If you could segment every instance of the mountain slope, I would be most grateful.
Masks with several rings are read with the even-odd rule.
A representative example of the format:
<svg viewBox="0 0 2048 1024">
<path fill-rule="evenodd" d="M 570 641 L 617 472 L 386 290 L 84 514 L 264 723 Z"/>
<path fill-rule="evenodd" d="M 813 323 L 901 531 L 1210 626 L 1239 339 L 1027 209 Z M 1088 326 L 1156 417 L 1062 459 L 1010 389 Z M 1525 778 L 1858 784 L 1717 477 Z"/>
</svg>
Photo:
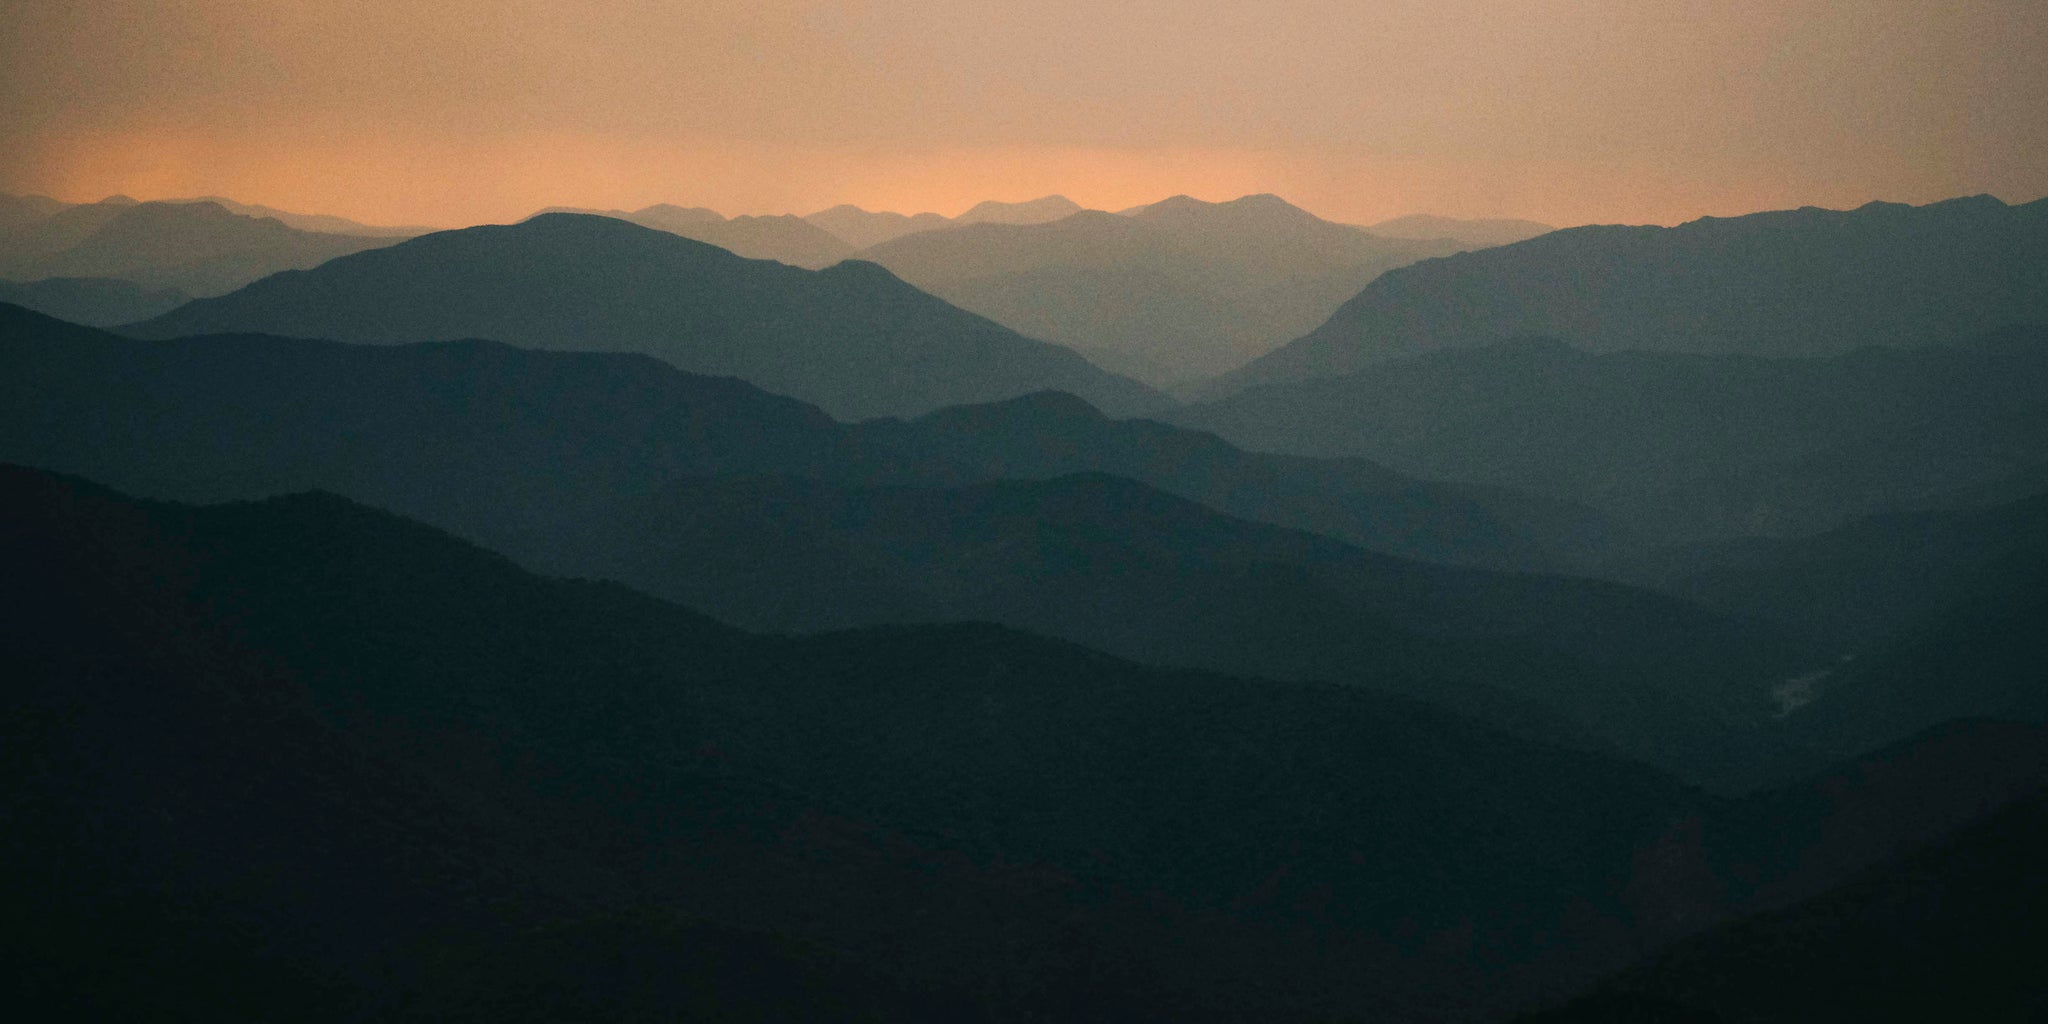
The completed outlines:
<svg viewBox="0 0 2048 1024">
<path fill-rule="evenodd" d="M 145 338 L 236 331 L 378 343 L 480 337 L 540 348 L 645 352 L 692 372 L 738 376 L 763 387 L 810 401 L 846 418 L 923 412 L 940 406 L 1057 388 L 1074 392 L 1105 408 L 1128 414 L 1158 404 L 1161 399 L 1141 386 L 1098 369 L 1067 349 L 1025 338 L 916 290 L 871 264 L 847 263 L 818 273 L 745 258 L 688 239 L 602 217 L 550 213 L 520 224 L 435 233 L 301 273 L 276 275 L 226 297 L 198 302 L 129 329 Z"/>
<path fill-rule="evenodd" d="M 70 205 L 46 196 L 36 195 L 15 195 L 0 192 L 0 240 L 12 245 L 18 234 L 64 210 Z"/>
<path fill-rule="evenodd" d="M 1674 228 L 1601 226 L 1575 228 L 1390 273 L 1345 303 L 1324 325 L 1217 383 L 1213 395 L 1253 386 L 1344 375 L 1387 359 L 1449 347 L 1480 345 L 1525 335 L 1553 336 L 1595 352 L 1635 349 L 1776 356 L 1832 356 L 1862 345 L 1922 345 L 1951 341 L 2018 323 L 2048 323 L 2048 199 L 2012 208 L 1988 195 L 1915 207 L 1875 203 L 1848 212 L 1809 208 L 1694 221 Z"/>
<path fill-rule="evenodd" d="M 2048 984 L 2039 968 L 2038 952 L 2048 941 L 2048 887 L 2038 866 L 2048 854 L 2048 793 L 2039 793 L 1991 819 L 1928 848 L 1868 872 L 1834 891 L 1788 908 L 1722 926 L 1600 985 L 1595 992 L 1557 1010 L 1521 1018 L 1528 1024 L 1574 1024 L 1611 1021 L 1796 1022 L 1827 1019 L 1900 1022 L 1945 1019 L 2028 1022 L 2048 1014 Z"/>
<path fill-rule="evenodd" d="M 0 303 L 13 304 L 73 323 L 104 327 L 128 323 L 162 314 L 190 300 L 189 295 L 175 289 L 149 289 L 129 281 L 106 278 L 50 278 L 30 282 L 0 281 Z"/>
<path fill-rule="evenodd" d="M 1794 704 L 1787 722 L 1810 738 L 1806 744 L 1824 759 L 1961 716 L 2029 722 L 2048 722 L 2048 695 L 2041 668 L 2048 649 L 2040 624 L 2048 617 L 2048 553 L 2035 550 L 2009 554 L 1979 571 L 1958 596 L 1809 685 L 1810 703 Z"/>
<path fill-rule="evenodd" d="M 7 469 L 0 482 L 10 560 L 37 570 L 7 576 L 11 680 L 9 807 L 36 817 L 3 852 L 44 913 L 30 962 L 83 970 L 86 992 L 173 1005 L 269 992 L 232 983 L 252 972 L 315 1013 L 433 1016 L 501 982 L 545 997 L 519 1019 L 608 985 L 657 1014 L 681 994 L 632 979 L 640 972 L 699 979 L 743 1014 L 797 980 L 876 1001 L 883 1019 L 1120 1019 L 1168 1005 L 1182 1019 L 1432 1019 L 1492 1014 L 1580 985 L 1587 974 L 1728 913 L 1814 858 L 1834 866 L 1802 884 L 1826 886 L 1885 844 L 1838 834 L 1857 816 L 1911 832 L 1926 810 L 1900 798 L 1956 777 L 1953 757 L 1999 746 L 1981 734 L 1950 744 L 1940 764 L 1827 809 L 1791 791 L 1740 804 L 1708 800 L 1621 764 L 1546 750 L 1400 704 L 1338 690 L 1159 673 L 984 627 L 879 631 L 800 642 L 744 635 L 615 588 L 539 580 L 433 532 L 321 495 L 202 510 L 131 502 L 75 482 Z M 625 977 L 555 951 L 591 943 L 636 953 Z M 719 949 L 765 962 L 769 980 L 718 968 Z M 903 990 L 944 1000 L 966 976 L 971 1007 L 920 1007 Z M 133 854 L 157 869 L 120 872 Z M 1888 757 L 1910 767 L 1920 744 Z"/>
<path fill-rule="evenodd" d="M 273 220 L 241 216 L 212 203 L 151 203 L 123 207 L 73 244 L 13 268 L 16 277 L 100 277 L 127 280 L 149 288 L 176 289 L 196 296 L 218 295 L 280 270 L 309 268 L 336 257 L 389 244 L 391 239 L 300 231 Z"/>
<path fill-rule="evenodd" d="M 192 199 L 166 200 L 173 203 L 188 204 L 205 203 L 218 205 L 236 214 L 249 217 L 274 219 L 298 230 L 321 233 L 378 237 L 405 238 L 427 233 L 436 229 L 420 226 L 383 226 L 366 224 L 347 218 L 332 215 L 297 213 L 259 204 L 242 203 L 229 198 L 211 196 Z"/>
<path fill-rule="evenodd" d="M 1392 267 L 1456 251 L 1457 243 L 1383 240 L 1352 227 L 1324 222 L 1272 196 L 1250 196 L 1224 203 L 1205 203 L 1181 195 L 1126 216 L 1086 211 L 1048 224 L 992 225 L 910 235 L 871 248 L 862 254 L 916 285 L 1021 331 L 1069 345 L 1105 364 L 1157 385 L 1180 383 L 1226 371 L 1313 327 L 1367 282 Z"/>
<path fill-rule="evenodd" d="M 1473 481 L 1577 501 L 1609 515 L 1653 541 L 1814 532 L 1887 509 L 1922 507 L 1950 493 L 2037 471 L 2048 440 L 2048 330 L 2011 330 L 1963 344 L 1911 349 L 1868 349 L 1830 358 L 1782 359 L 1647 352 L 1584 353 L 1559 343 L 1533 340 L 1436 352 L 1381 364 L 1350 376 L 1263 388 L 1165 414 L 1174 422 L 1215 432 L 1246 448 L 1321 456 L 1358 455 L 1420 477 Z"/>
<path fill-rule="evenodd" d="M 35 271 L 39 262 L 78 245 L 108 223 L 138 205 L 134 199 L 124 196 L 113 196 L 96 203 L 52 206 L 31 200 L 15 205 L 6 225 L 6 235 L 0 235 L 0 275 L 20 279 L 48 276 Z"/>
<path fill-rule="evenodd" d="M 914 622 L 989 621 L 1069 640 L 1140 662 L 1300 680 L 1340 682 L 1408 695 L 1525 735 L 1612 750 L 1692 779 L 1737 787 L 1758 781 L 1754 766 L 1784 759 L 1765 748 L 1771 687 L 1818 664 L 1806 650 L 1752 624 L 1715 617 L 1644 592 L 1565 578 L 1463 571 L 1371 555 L 1322 538 L 1238 520 L 1118 477 L 1087 475 L 949 489 L 849 489 L 789 478 L 683 480 L 580 521 L 509 541 L 505 550 L 548 573 L 616 580 L 750 628 L 802 631 Z"/>
<path fill-rule="evenodd" d="M 616 588 L 544 581 L 429 531 L 321 495 L 205 510 L 131 504 L 76 485 L 5 473 L 7 543 L 58 585 L 9 643 L 33 670 L 10 685 L 12 749 L 68 781 L 26 790 L 9 774 L 10 803 L 50 828 L 6 849 L 13 877 L 44 881 L 45 929 L 82 924 L 76 904 L 105 907 L 92 867 L 118 872 L 124 845 L 159 868 L 129 880 L 128 931 L 40 952 L 67 968 L 65 953 L 107 956 L 122 942 L 158 949 L 209 912 L 248 922 L 188 956 L 232 976 L 237 945 L 253 946 L 332 1006 L 444 987 L 460 965 L 536 929 L 619 915 L 625 908 L 797 938 L 931 992 L 970 977 L 985 1019 L 1118 1018 L 1160 999 L 1201 1019 L 1304 1018 L 1320 1003 L 1419 999 L 1416 974 L 1447 979 L 1477 968 L 1495 947 L 1523 949 L 1562 907 L 1544 892 L 1573 892 L 1627 920 L 1616 886 L 1631 872 L 1631 845 L 1696 798 L 1646 772 L 1504 739 L 1456 721 L 1336 689 L 1255 687 L 1215 677 L 1154 673 L 1067 647 L 979 627 L 879 632 L 797 642 L 745 635 Z M 1477 949 L 1420 950 L 1422 965 L 1382 945 L 1405 920 L 1431 934 L 1478 918 L 1490 928 Z M 105 987 L 133 993 L 177 969 L 145 954 L 127 975 L 102 959 Z M 187 727 L 137 745 L 149 732 L 115 712 L 137 698 Z M 575 984 L 571 965 L 540 963 L 535 985 Z M 1606 950 L 1537 952 L 1568 972 Z M 242 849 L 234 871 L 207 868 L 219 848 Z M 177 769 L 188 734 L 208 757 Z"/>
<path fill-rule="evenodd" d="M 1497 567 L 1552 569 L 1573 566 L 1619 540 L 1612 525 L 1582 507 L 1478 487 L 1416 480 L 1362 459 L 1312 459 L 1245 451 L 1212 435 L 1147 420 L 1113 420 L 1072 396 L 1047 392 L 1007 401 L 941 410 L 910 421 L 876 420 L 855 427 L 858 442 L 905 466 L 958 466 L 965 472 L 898 477 L 895 481 L 956 485 L 991 479 L 1044 479 L 1078 473 L 1102 473 L 1128 478 L 1237 516 L 1327 535 L 1370 550 L 1425 560 Z"/>
<path fill-rule="evenodd" d="M 617 219 L 714 245 L 749 259 L 772 260 L 809 269 L 822 269 L 853 255 L 856 248 L 834 234 L 794 215 L 766 216 L 743 215 L 729 219 L 710 209 L 659 204 L 636 211 L 609 210 L 605 211 L 552 207 L 536 216 L 558 213 L 594 215 Z"/>
<path fill-rule="evenodd" d="M 1610 567 L 1610 577 L 1662 590 L 1726 612 L 1767 618 L 1853 653 L 1962 598 L 1967 587 L 1997 562 L 2029 553 L 2048 553 L 2048 494 L 1988 508 L 1897 513 L 1860 520 L 1823 534 L 1787 539 L 1754 538 L 1665 549 Z"/>
<path fill-rule="evenodd" d="M 551 1019 L 580 1014 L 655 1020 L 710 1005 L 726 1020 L 786 1019 L 829 1007 L 854 1020 L 1126 1020 L 1165 1008 L 1183 1020 L 1483 1019 L 1569 993 L 1635 953 L 1745 907 L 1811 851 L 1838 865 L 1806 884 L 1824 886 L 1868 860 L 1869 842 L 1826 839 L 1839 812 L 1800 810 L 1798 801 L 1717 802 L 1626 764 L 1550 749 L 1357 691 L 1155 671 L 986 626 L 880 630 L 799 641 L 741 633 L 613 586 L 543 580 L 434 531 L 321 494 L 202 509 L 132 501 L 78 481 L 0 468 L 0 547 L 21 571 L 0 576 L 0 639 L 9 657 L 0 799 L 17 828 L 0 857 L 37 928 L 7 930 L 8 961 L 45 1000 L 109 1014 L 244 1016 L 284 998 L 306 1019 Z M 1903 825 L 1925 809 L 1872 793 L 1858 812 Z"/>
<path fill-rule="evenodd" d="M 1434 560 L 1519 568 L 1573 565 L 1610 539 L 1603 521 L 1574 507 L 1493 491 L 1416 481 L 1361 460 L 1317 460 L 1248 453 L 1208 435 L 1145 421 L 1114 421 L 1074 397 L 1044 392 L 996 404 L 951 408 L 917 419 L 839 425 L 815 408 L 734 381 L 690 376 L 644 356 L 528 351 L 490 343 L 359 346 L 255 336 L 140 343 L 0 306 L 0 457 L 86 474 L 154 496 L 218 501 L 318 486 L 487 540 L 551 519 L 574 519 L 682 476 L 790 474 L 851 485 L 959 486 L 997 478 L 1041 479 L 1081 472 L 1118 474 L 1246 518 L 1323 533 L 1374 550 Z"/>
</svg>

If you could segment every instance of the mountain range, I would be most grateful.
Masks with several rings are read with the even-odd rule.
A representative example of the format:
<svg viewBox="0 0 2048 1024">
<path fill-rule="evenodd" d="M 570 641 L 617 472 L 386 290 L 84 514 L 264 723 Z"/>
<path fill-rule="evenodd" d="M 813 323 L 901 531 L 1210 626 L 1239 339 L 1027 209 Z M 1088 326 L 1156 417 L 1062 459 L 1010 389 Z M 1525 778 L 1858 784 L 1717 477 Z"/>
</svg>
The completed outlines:
<svg viewBox="0 0 2048 1024">
<path fill-rule="evenodd" d="M 1826 730 L 1830 701 L 1785 719 L 1780 693 L 1829 667 L 1839 649 L 1789 642 L 1798 626 L 1760 627 L 1771 609 L 1733 604 L 1718 617 L 1638 591 L 1561 578 L 1457 570 L 1397 560 L 1195 505 L 1200 500 L 1273 523 L 1379 535 L 1381 549 L 1418 546 L 1383 525 L 1392 519 L 1440 543 L 1468 532 L 1481 552 L 1531 504 L 1406 483 L 1366 464 L 1278 458 L 1239 452 L 1210 437 L 1143 421 L 1111 422 L 1070 397 L 1046 396 L 847 426 L 814 409 L 728 379 L 693 377 L 631 355 L 526 352 L 484 342 L 369 347 L 246 336 L 140 343 L 18 312 L 9 315 L 0 457 L 104 478 L 153 495 L 219 501 L 320 486 L 455 530 L 550 571 L 617 579 L 751 626 L 786 630 L 974 618 L 1023 626 L 1152 662 L 1349 683 L 1411 695 L 1531 736 L 1631 754 L 1716 785 L 1745 785 L 1815 766 L 1817 749 L 1844 755 L 1964 713 L 2034 715 L 2026 704 L 1975 701 L 1959 688 L 1933 693 L 1910 723 Z M 1934 645 L 1947 656 L 1995 646 L 1982 638 Z M 1982 673 L 1993 689 L 2012 675 L 2000 668 Z"/>
<path fill-rule="evenodd" d="M 1115 473 L 1240 517 L 1321 533 L 1369 549 L 1410 557 L 1521 569 L 1576 561 L 1604 546 L 1606 524 L 1584 510 L 1500 491 L 1416 481 L 1362 460 L 1318 460 L 1244 452 L 1205 434 L 1142 420 L 1112 420 L 1074 396 L 1043 392 L 1000 403 L 948 408 L 914 419 L 840 424 L 817 408 L 729 379 L 686 374 L 642 355 L 532 351 L 486 342 L 369 346 L 250 336 L 145 343 L 0 306 L 8 401 L 0 409 L 6 457 L 90 475 L 154 496 L 213 501 L 313 488 L 333 490 L 493 543 L 509 530 L 594 515 L 607 504 L 685 477 L 787 474 L 852 486 L 956 487 L 996 479 L 1046 479 L 1080 473 Z"/>
<path fill-rule="evenodd" d="M 2048 328 L 2012 328 L 1966 341 L 1913 348 L 1869 348 L 1829 357 L 1781 358 L 1640 351 L 1587 352 L 1554 340 L 1526 339 L 1481 347 L 1459 347 L 1381 363 L 1346 376 L 1255 388 L 1216 402 L 1175 409 L 1162 417 L 1217 434 L 1249 449 L 1368 458 L 1422 478 L 1472 481 L 1574 501 L 1609 515 L 1646 544 L 1756 535 L 1786 536 L 1829 529 L 1861 516 L 1939 504 L 1950 494 L 2036 480 L 2048 448 Z"/>
<path fill-rule="evenodd" d="M 1208 394 L 1348 374 L 1385 360 L 1444 348 L 1481 345 L 1529 335 L 1559 338 L 1590 351 L 1645 350 L 1773 356 L 1834 356 L 1865 345 L 1912 346 L 1949 342 L 2016 324 L 2048 324 L 2048 199 L 2012 207 L 1989 195 L 1919 206 L 1873 203 L 1848 212 L 1807 208 L 1692 221 L 1674 228 L 1589 225 L 1403 269 L 1375 280 L 1317 328 L 1214 384 Z"/>
<path fill-rule="evenodd" d="M 1159 407 L 1165 400 L 1141 385 L 1101 370 L 1069 350 L 1022 336 L 925 294 L 870 263 L 847 262 L 819 272 L 744 257 L 701 243 L 606 217 L 550 213 L 518 224 L 439 232 L 322 265 L 311 271 L 276 275 L 229 295 L 201 301 L 123 330 L 155 339 L 199 333 L 248 332 L 378 343 L 481 337 L 542 348 L 645 352 L 692 372 L 729 375 L 818 404 L 842 419 L 915 414 L 950 404 L 996 399 L 1048 388 L 1071 391 L 1108 410 L 1125 414 Z"/>
<path fill-rule="evenodd" d="M 564 213 L 602 216 L 625 221 L 713 245 L 750 259 L 771 260 L 809 269 L 822 269 L 852 256 L 857 247 L 803 218 L 792 215 L 764 216 L 745 215 L 729 218 L 709 209 L 660 204 L 635 211 L 578 209 L 551 206 L 535 216 Z"/>
<path fill-rule="evenodd" d="M 0 275 L 23 282 L 51 278 L 105 278 L 125 281 L 147 290 L 173 289 L 194 296 L 219 295 L 280 270 L 310 268 L 335 257 L 390 244 L 393 238 L 308 232 L 272 219 L 244 216 L 211 202 L 166 202 L 136 203 L 117 198 L 93 205 L 66 207 L 16 227 L 0 240 Z"/>
<path fill-rule="evenodd" d="M 1075 1021 L 1498 1022 L 2034 1019 L 2048 1010 L 2035 952 L 2048 833 L 2048 200 L 1789 210 L 1659 228 L 1405 218 L 1366 229 L 1322 221 L 1270 195 L 1091 212 L 1060 196 L 912 217 L 839 207 L 806 217 L 739 217 L 677 204 L 423 233 L 216 201 L 1 199 L 0 301 L 0 965 L 13 1002 L 62 1019 Z"/>
<path fill-rule="evenodd" d="M 874 246 L 861 254 L 920 287 L 1026 334 L 1069 345 L 1103 365 L 1162 387 L 1224 372 L 1311 328 L 1387 269 L 1462 249 L 1456 242 L 1389 240 L 1315 217 L 1274 196 L 1258 194 L 1219 204 L 1178 196 L 1123 215 L 1087 211 L 1044 224 L 995 224 L 916 233 Z"/>
<path fill-rule="evenodd" d="M 912 215 L 886 211 L 869 211 L 850 204 L 843 204 L 805 216 L 806 221 L 838 237 L 856 249 L 863 249 L 911 233 L 948 227 L 954 223 L 952 219 L 936 213 L 923 212 Z"/>
<path fill-rule="evenodd" d="M 750 627 L 799 631 L 912 622 L 989 620 L 1070 639 L 1147 662 L 1349 683 L 1417 696 L 1531 735 L 1619 750 L 1720 785 L 1755 782 L 1779 740 L 1767 727 L 1772 688 L 1825 662 L 1770 628 L 1715 616 L 1641 590 L 1558 577 L 1453 569 L 1366 552 L 1330 538 L 1230 516 L 1161 487 L 1267 519 L 1381 532 L 1382 547 L 1416 547 L 1385 520 L 1442 544 L 1471 533 L 1470 549 L 1492 551 L 1520 504 L 1493 509 L 1464 495 L 1373 476 L 1368 465 L 1262 458 L 1156 423 L 1109 421 L 1070 397 L 1049 396 L 844 427 L 817 410 L 726 380 L 688 376 L 633 357 L 526 352 L 480 343 L 374 347 L 244 336 L 141 343 L 16 312 L 9 321 L 0 457 L 94 476 L 157 496 L 220 501 L 320 487 L 459 531 L 549 572 L 614 579 Z"/>
<path fill-rule="evenodd" d="M 797 639 L 743 633 L 615 586 L 541 579 L 433 530 L 323 494 L 206 508 L 139 502 L 75 480 L 10 468 L 0 472 L 6 600 L 8 772 L 0 796 L 18 832 L 0 855 L 35 931 L 7 930 L 7 951 L 37 1003 L 92 1017 L 150 1011 L 237 1017 L 284 999 L 301 1019 L 640 1016 L 705 1005 L 740 1020 L 784 1019 L 811 1006 L 841 1019 L 1112 1020 L 1166 1009 L 1185 1020 L 1445 1019 L 1496 1015 L 1562 997 L 1653 946 L 1771 902 L 1820 893 L 1899 848 L 1951 829 L 1961 809 L 1919 798 L 1962 774 L 1980 778 L 1980 799 L 2041 784 L 2039 731 L 1951 728 L 1806 784 L 1739 801 L 1709 798 L 1623 762 L 1556 750 L 1356 690 L 1165 672 L 987 626 L 909 627 Z"/>
</svg>

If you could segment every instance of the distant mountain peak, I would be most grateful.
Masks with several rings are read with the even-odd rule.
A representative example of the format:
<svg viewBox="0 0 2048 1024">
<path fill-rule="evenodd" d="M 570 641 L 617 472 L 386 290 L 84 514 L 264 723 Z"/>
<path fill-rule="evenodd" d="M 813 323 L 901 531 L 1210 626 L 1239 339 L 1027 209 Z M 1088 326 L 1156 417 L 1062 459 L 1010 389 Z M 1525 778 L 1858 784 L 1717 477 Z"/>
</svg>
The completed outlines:
<svg viewBox="0 0 2048 1024">
<path fill-rule="evenodd" d="M 140 201 L 125 194 L 115 194 L 101 200 L 99 205 L 128 206 L 140 205 Z"/>
<path fill-rule="evenodd" d="M 686 207 L 669 203 L 660 203 L 641 208 L 637 213 L 644 216 L 655 216 L 713 223 L 728 219 L 722 214 L 709 208 L 697 207 Z"/>
<path fill-rule="evenodd" d="M 1041 223 L 1060 219 L 1082 211 L 1083 207 L 1063 195 L 1048 195 L 1037 199 L 1021 202 L 983 201 L 954 219 L 955 223 L 965 224 L 988 222 L 1023 224 Z"/>
</svg>

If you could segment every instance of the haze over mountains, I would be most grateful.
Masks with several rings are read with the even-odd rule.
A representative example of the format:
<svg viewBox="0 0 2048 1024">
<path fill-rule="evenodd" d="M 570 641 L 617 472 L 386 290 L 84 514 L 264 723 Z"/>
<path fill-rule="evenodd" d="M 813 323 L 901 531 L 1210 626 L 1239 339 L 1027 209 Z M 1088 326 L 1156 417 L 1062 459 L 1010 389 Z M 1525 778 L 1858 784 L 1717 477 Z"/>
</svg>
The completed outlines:
<svg viewBox="0 0 2048 1024">
<path fill-rule="evenodd" d="M 1083 472 L 1116 473 L 1240 516 L 1318 532 L 1378 551 L 1468 564 L 1525 567 L 1579 558 L 1602 541 L 1602 520 L 1582 509 L 1486 489 L 1428 484 L 1359 460 L 1318 460 L 1249 454 L 1211 436 L 1144 421 L 1113 421 L 1070 394 L 1040 393 L 997 404 L 948 408 L 915 420 L 840 424 L 815 408 L 735 380 L 686 374 L 644 356 L 528 351 L 488 342 L 393 346 L 350 345 L 250 336 L 164 343 L 140 342 L 14 309 L 0 309 L 12 388 L 5 411 L 10 456 L 97 477 L 153 495 L 211 501 L 311 488 L 334 490 L 482 539 L 502 540 L 505 526 L 576 518 L 675 478 L 729 474 L 791 474 L 853 485 L 953 486 L 993 479 L 1045 479 Z M 450 477 L 493 487 L 490 500 L 463 498 Z"/>
<path fill-rule="evenodd" d="M 1272 196 L 1250 196 L 1225 203 L 1206 203 L 1181 195 L 1121 216 L 1093 211 L 1038 225 L 991 225 L 913 234 L 873 247 L 862 255 L 920 287 L 1030 335 L 1067 344 L 1098 362 L 1160 387 L 1228 371 L 1320 322 L 1350 295 L 1387 269 L 1464 248 L 1454 241 L 1386 241 L 1358 229 L 1321 220 Z"/>
<path fill-rule="evenodd" d="M 1069 390 L 1112 411 L 1131 412 L 1157 407 L 1163 399 L 1142 386 L 1099 369 L 1069 350 L 1024 337 L 919 292 L 873 264 L 850 261 L 819 272 L 740 257 L 708 245 L 609 218 L 548 213 L 520 224 L 435 233 L 296 274 L 277 275 L 228 296 L 196 302 L 128 329 L 139 336 L 163 338 L 196 333 L 253 332 L 376 343 L 479 338 L 557 349 L 645 352 L 693 372 L 730 375 L 815 403 L 843 418 L 914 414 L 949 404 L 995 399 L 1047 388 Z"/>
<path fill-rule="evenodd" d="M 74 1015 L 329 1019 L 1386 1020 L 1812 1019 L 1872 970 L 1866 1012 L 1927 1011 L 1948 984 L 1996 1019 L 2048 1011 L 2028 963 L 1994 943 L 2029 940 L 2048 761 L 2048 243 L 2042 201 L 1790 210 L 1655 229 L 1405 218 L 1366 230 L 1257 194 L 1221 204 L 1176 197 L 1111 214 L 1058 198 L 912 217 L 840 207 L 807 216 L 735 218 L 675 204 L 419 234 L 220 203 L 0 201 L 0 311 L 0 636 L 0 814 L 19 827 L 0 855 L 22 921 L 3 943 L 31 995 Z M 236 279 L 244 283 L 188 302 L 181 285 Z"/>
<path fill-rule="evenodd" d="M 1648 539 L 1665 541 L 1820 531 L 1870 513 L 1942 503 L 1947 494 L 2035 478 L 2048 454 L 2048 328 L 2016 328 L 1970 341 L 1908 349 L 1874 348 L 1818 359 L 1628 351 L 1591 354 L 1555 340 L 1530 339 L 1480 347 L 1459 347 L 1379 364 L 1351 375 L 1248 390 L 1222 401 L 1175 410 L 1168 417 L 1257 450 L 1369 458 L 1424 478 L 1471 480 L 1580 502 L 1610 515 Z"/>
<path fill-rule="evenodd" d="M 0 241 L 0 276 L 22 281 L 51 278 L 117 279 L 150 290 L 172 289 L 194 296 L 219 295 L 280 270 L 311 268 L 332 258 L 391 243 L 393 238 L 307 232 L 272 219 L 240 215 L 210 201 L 134 203 L 117 198 L 102 203 L 64 208 L 12 227 Z"/>
</svg>

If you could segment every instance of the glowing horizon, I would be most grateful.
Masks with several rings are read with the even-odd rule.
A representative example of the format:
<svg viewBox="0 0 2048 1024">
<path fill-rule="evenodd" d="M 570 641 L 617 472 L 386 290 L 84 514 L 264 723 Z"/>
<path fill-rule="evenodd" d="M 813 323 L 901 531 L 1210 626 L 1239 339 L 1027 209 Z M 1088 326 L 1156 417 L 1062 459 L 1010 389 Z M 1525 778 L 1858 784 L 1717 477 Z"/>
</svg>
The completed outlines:
<svg viewBox="0 0 2048 1024">
<path fill-rule="evenodd" d="M 1364 224 L 1408 214 L 1524 218 L 1553 224 L 1662 223 L 1804 205 L 1852 207 L 1874 200 L 1920 203 L 1985 191 L 2015 204 L 2048 194 L 2048 72 L 2031 55 L 2048 48 L 2048 15 L 2007 0 L 1896 8 L 1837 3 L 1380 3 L 1299 0 L 1251 12 L 1220 4 L 919 2 L 613 3 L 592 9 L 536 2 L 328 5 L 305 0 L 107 0 L 93 9 L 24 9 L 0 50 L 0 86 L 19 99 L 0 115 L 0 190 L 88 203 L 116 193 L 147 199 L 210 195 L 375 224 L 445 226 L 516 220 L 548 205 L 631 209 L 665 201 L 737 214 L 805 214 L 836 205 L 953 215 L 984 199 L 1018 201 L 1058 193 L 1091 208 L 1116 209 L 1183 193 L 1214 201 L 1270 191 L 1330 220 Z"/>
</svg>

